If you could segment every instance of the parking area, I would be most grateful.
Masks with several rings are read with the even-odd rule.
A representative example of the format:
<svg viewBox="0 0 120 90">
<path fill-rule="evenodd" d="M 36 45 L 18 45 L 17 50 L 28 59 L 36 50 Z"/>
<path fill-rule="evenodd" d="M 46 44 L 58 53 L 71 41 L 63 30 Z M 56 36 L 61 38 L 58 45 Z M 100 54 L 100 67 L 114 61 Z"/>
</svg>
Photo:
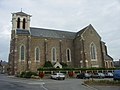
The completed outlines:
<svg viewBox="0 0 120 90">
<path fill-rule="evenodd" d="M 57 80 L 49 79 L 45 79 L 43 80 L 45 83 L 44 87 L 48 89 L 46 90 L 95 90 L 92 88 L 88 87 L 84 85 L 83 86 L 83 81 L 85 80 L 81 79 L 73 79 L 69 78 L 68 80 L 68 78 L 64 80 Z"/>
<path fill-rule="evenodd" d="M 88 80 L 87 79 L 83 79 L 71 78 L 67 78 L 64 80 L 63 80 L 49 79 L 51 78 L 47 79 L 46 78 L 40 79 L 32 79 L 18 78 L 13 76 L 13 77 L 8 76 L 0 75 L 0 81 L 2 81 L 0 86 L 2 89 L 0 90 L 8 90 L 8 88 L 10 88 L 9 90 L 14 90 L 14 88 L 15 87 L 18 88 L 18 90 L 34 90 L 32 89 L 39 90 L 120 90 L 120 86 L 87 86 L 83 84 L 84 80 Z M 96 79 L 95 77 L 95 80 L 112 80 L 112 78 Z M 13 86 L 14 86 L 14 87 L 10 87 Z"/>
<path fill-rule="evenodd" d="M 84 85 L 83 81 L 84 83 L 84 80 L 89 80 L 87 79 L 80 79 L 72 78 L 68 78 L 64 80 L 60 80 L 48 79 L 43 79 L 43 82 L 46 84 L 42 85 L 48 90 L 120 90 L 120 86 L 94 86 Z M 111 78 L 97 79 L 96 78 L 93 80 L 114 80 Z"/>
<path fill-rule="evenodd" d="M 120 86 L 91 86 L 98 90 L 120 90 Z"/>
</svg>

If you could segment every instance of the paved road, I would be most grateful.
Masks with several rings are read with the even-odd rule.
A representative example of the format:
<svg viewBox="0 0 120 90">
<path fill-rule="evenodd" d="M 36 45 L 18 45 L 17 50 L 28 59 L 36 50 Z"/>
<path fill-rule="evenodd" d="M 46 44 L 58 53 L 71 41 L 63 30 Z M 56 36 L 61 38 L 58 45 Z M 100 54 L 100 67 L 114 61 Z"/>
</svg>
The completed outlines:
<svg viewBox="0 0 120 90">
<path fill-rule="evenodd" d="M 83 81 L 84 80 L 78 79 L 72 79 L 58 80 L 46 79 L 40 80 L 36 79 L 38 80 L 32 79 L 23 79 L 14 77 L 10 77 L 6 75 L 0 75 L 0 90 L 120 90 L 120 86 L 116 87 L 117 86 L 101 86 L 103 87 L 99 86 L 95 86 L 91 87 L 82 85 Z"/>
<path fill-rule="evenodd" d="M 83 80 L 77 79 L 68 79 L 64 80 L 59 80 L 61 81 L 55 80 L 49 80 L 49 83 L 47 79 L 47 81 L 45 80 L 43 81 L 47 84 L 43 85 L 47 88 L 49 89 L 47 90 L 95 90 L 93 88 L 87 87 L 83 85 L 82 86 Z"/>
<path fill-rule="evenodd" d="M 29 79 L 24 79 L 12 77 L 7 76 L 3 75 L 0 75 L 0 90 L 94 90 L 91 88 L 87 87 L 83 85 L 82 84 L 83 81 L 79 79 L 73 79 L 59 80 L 45 79 L 41 80 Z"/>
<path fill-rule="evenodd" d="M 46 90 L 41 86 L 43 86 L 43 82 L 37 81 L 32 80 L 24 79 L 15 78 L 4 75 L 0 75 L 0 90 Z"/>
</svg>

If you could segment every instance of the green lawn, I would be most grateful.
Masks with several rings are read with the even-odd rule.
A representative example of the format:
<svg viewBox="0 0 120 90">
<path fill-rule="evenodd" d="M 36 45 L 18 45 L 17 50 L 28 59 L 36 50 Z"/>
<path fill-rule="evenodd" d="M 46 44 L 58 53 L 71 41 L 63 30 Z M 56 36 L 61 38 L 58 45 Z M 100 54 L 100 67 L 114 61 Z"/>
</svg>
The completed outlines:
<svg viewBox="0 0 120 90">
<path fill-rule="evenodd" d="M 107 86 L 105 85 L 110 86 L 120 86 L 120 81 L 107 80 L 87 80 L 83 82 L 88 85 L 98 85 Z"/>
</svg>

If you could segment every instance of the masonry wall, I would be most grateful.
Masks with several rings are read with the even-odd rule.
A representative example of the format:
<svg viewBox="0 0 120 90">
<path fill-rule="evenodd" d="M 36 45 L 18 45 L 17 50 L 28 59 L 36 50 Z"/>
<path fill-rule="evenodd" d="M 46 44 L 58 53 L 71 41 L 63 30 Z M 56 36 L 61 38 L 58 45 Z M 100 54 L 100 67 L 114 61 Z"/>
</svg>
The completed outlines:
<svg viewBox="0 0 120 90">
<path fill-rule="evenodd" d="M 74 41 L 69 39 L 61 39 L 45 38 L 33 37 L 31 36 L 29 41 L 30 45 L 29 52 L 30 57 L 29 58 L 29 69 L 33 71 L 37 71 L 37 68 L 42 67 L 44 66 L 45 61 L 50 61 L 54 64 L 56 63 L 52 62 L 51 51 L 53 47 L 56 48 L 56 59 L 59 63 L 61 59 L 62 61 L 62 62 L 66 63 L 71 67 L 83 67 L 83 63 L 84 62 L 80 63 L 83 58 L 83 42 L 84 42 L 84 47 L 85 57 L 88 62 L 88 66 L 85 67 L 90 67 L 95 65 L 99 65 L 99 67 L 102 67 L 101 53 L 100 40 L 101 39 L 96 33 L 94 30 L 88 30 L 83 34 L 84 40 L 82 43 L 82 41 L 81 37 L 76 38 Z M 18 70 L 16 71 L 20 72 L 26 70 L 27 60 L 21 62 L 19 59 L 20 50 L 20 46 L 23 45 L 25 45 L 27 48 L 27 36 L 23 36 L 21 35 L 17 37 L 17 51 L 16 66 Z M 90 44 L 93 43 L 96 45 L 97 49 L 97 61 L 91 61 L 90 52 Z M 36 62 L 35 59 L 35 49 L 37 46 L 40 50 L 40 62 Z M 68 47 L 71 51 L 71 62 L 67 62 L 66 57 L 66 50 Z M 60 46 L 61 48 L 61 53 L 60 50 Z M 26 52 L 27 54 L 27 49 Z"/>
<path fill-rule="evenodd" d="M 15 61 L 15 65 L 17 72 L 21 72 L 26 70 L 27 66 L 27 57 L 26 59 L 27 55 L 27 51 L 26 49 L 25 52 L 25 60 L 23 61 L 20 60 L 20 46 L 23 45 L 25 46 L 25 50 L 27 47 L 27 36 L 21 35 L 19 37 L 19 34 L 16 38 L 16 46 L 15 44 L 16 48 L 16 55 L 15 53 L 16 56 Z"/>
<path fill-rule="evenodd" d="M 83 63 L 81 63 L 83 59 L 82 56 L 83 56 L 82 53 L 82 49 L 83 51 L 82 46 L 81 38 L 80 37 L 76 37 L 78 38 L 74 39 L 74 66 L 77 67 L 82 67 L 83 65 Z"/>
<path fill-rule="evenodd" d="M 99 35 L 97 33 L 93 28 L 89 28 L 89 30 L 87 30 L 83 33 L 84 41 L 84 50 L 86 53 L 86 58 L 88 61 L 88 67 L 93 67 L 98 65 L 98 67 L 102 67 L 102 61 L 101 48 L 100 43 L 101 39 Z M 94 43 L 96 47 L 97 56 L 97 60 L 96 61 L 92 61 L 91 58 L 90 54 L 91 56 L 90 51 L 90 44 L 93 43 Z"/>
<path fill-rule="evenodd" d="M 56 48 L 56 60 L 60 62 L 60 58 L 62 61 L 62 62 L 67 63 L 68 66 L 73 67 L 74 63 L 73 64 L 74 60 L 74 53 L 73 44 L 73 40 L 67 39 L 61 39 L 63 40 L 59 39 L 46 38 L 32 37 L 28 37 L 24 35 L 18 35 L 17 38 L 17 49 L 15 61 L 15 67 L 17 68 L 17 72 L 21 72 L 26 70 L 27 68 L 27 67 L 32 71 L 37 71 L 37 68 L 42 67 L 43 67 L 43 66 L 45 62 L 46 61 L 50 61 L 54 64 L 53 65 L 56 63 L 52 62 L 51 51 L 53 47 Z M 20 47 L 21 45 L 25 45 L 26 50 L 25 51 L 25 59 L 26 60 L 22 61 L 19 59 L 20 53 Z M 38 62 L 35 61 L 35 49 L 36 47 L 40 49 L 40 61 Z M 67 62 L 66 57 L 66 49 L 68 49 L 68 47 L 71 51 L 71 62 Z M 27 64 L 27 56 L 28 54 L 26 53 L 29 51 L 29 56 L 28 67 Z M 29 49 L 27 52 L 27 48 L 28 43 L 27 38 L 29 38 Z M 61 53 L 60 50 L 60 44 L 61 46 Z"/>
</svg>

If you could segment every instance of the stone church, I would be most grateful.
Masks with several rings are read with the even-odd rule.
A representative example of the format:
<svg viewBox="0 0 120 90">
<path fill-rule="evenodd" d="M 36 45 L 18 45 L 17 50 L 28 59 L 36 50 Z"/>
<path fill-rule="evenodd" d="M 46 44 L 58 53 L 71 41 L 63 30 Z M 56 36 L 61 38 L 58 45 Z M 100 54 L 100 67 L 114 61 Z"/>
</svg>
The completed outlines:
<svg viewBox="0 0 120 90">
<path fill-rule="evenodd" d="M 99 35 L 91 24 L 82 29 L 77 32 L 71 32 L 60 30 L 47 29 L 43 28 L 34 27 L 30 27 L 30 19 L 31 15 L 25 13 L 21 11 L 21 12 L 12 13 L 12 25 L 11 36 L 10 45 L 9 62 L 11 73 L 14 74 L 19 73 L 26 70 L 36 71 L 38 67 L 43 67 L 45 63 L 45 61 L 50 61 L 56 68 L 56 66 L 60 66 L 61 69 L 62 67 L 63 66 L 59 64 L 62 62 L 65 63 L 70 67 L 82 68 L 84 67 L 88 68 L 93 67 L 104 67 L 109 68 L 113 67 L 113 61 L 112 57 L 109 56 L 107 52 L 107 47 L 103 41 L 101 41 L 101 39 L 100 35 Z"/>
</svg>

